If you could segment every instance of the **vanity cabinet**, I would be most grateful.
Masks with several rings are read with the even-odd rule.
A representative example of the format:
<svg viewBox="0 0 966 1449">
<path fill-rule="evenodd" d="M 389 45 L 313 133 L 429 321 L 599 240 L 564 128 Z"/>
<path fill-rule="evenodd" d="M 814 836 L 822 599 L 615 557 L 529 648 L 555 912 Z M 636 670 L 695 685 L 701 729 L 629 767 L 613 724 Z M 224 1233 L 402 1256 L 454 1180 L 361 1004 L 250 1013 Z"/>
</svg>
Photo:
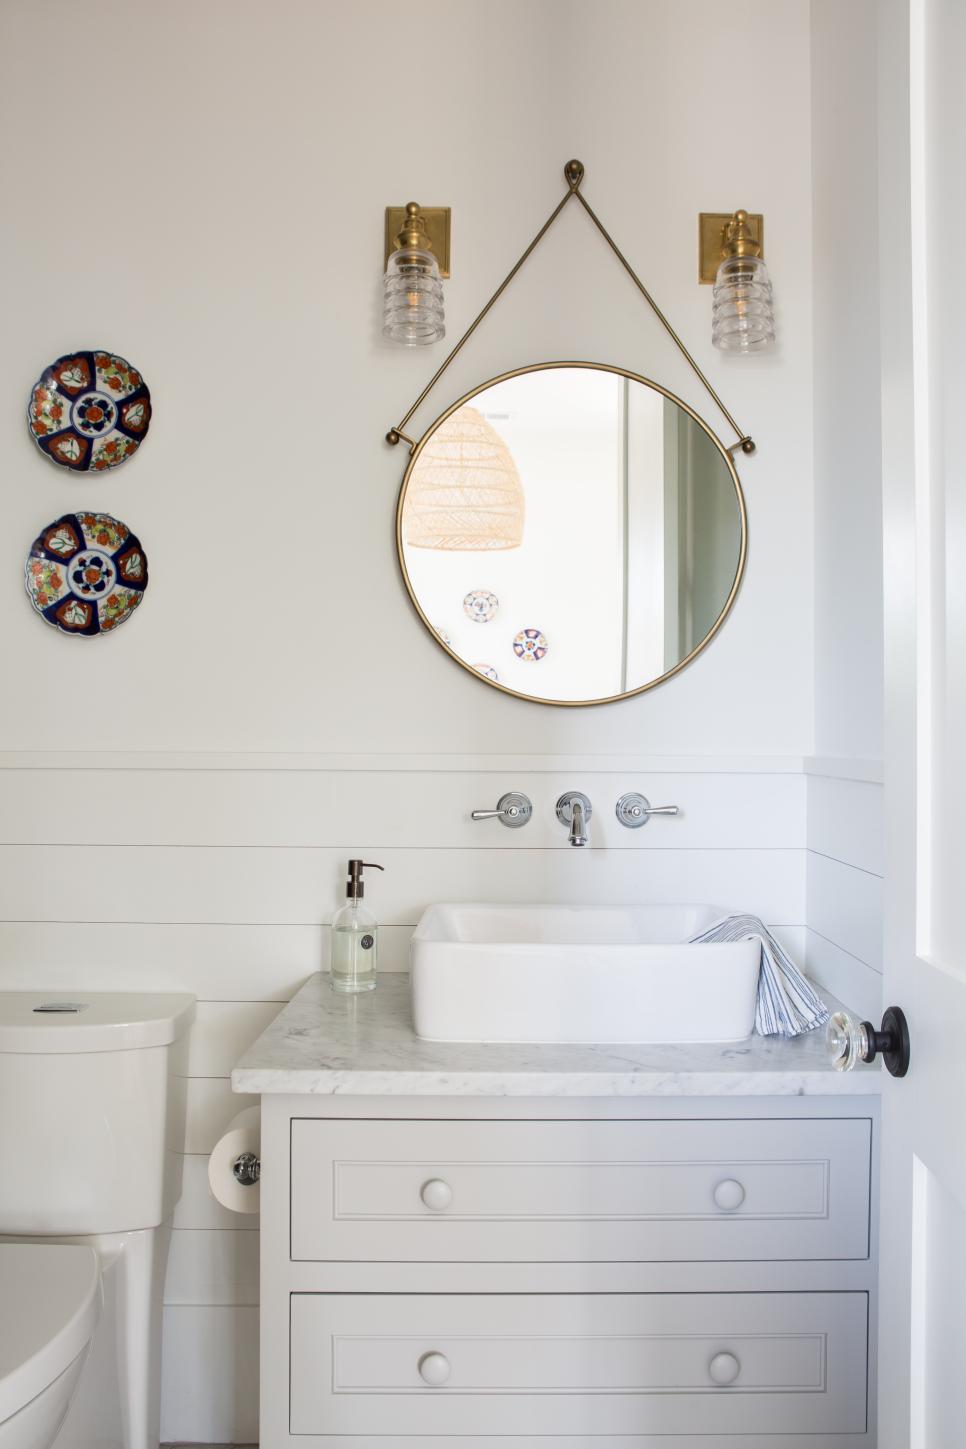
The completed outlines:
<svg viewBox="0 0 966 1449">
<path fill-rule="evenodd" d="M 263 1097 L 262 1254 L 262 1449 L 432 1449 L 739 1449 L 839 1449 L 875 1443 L 871 1424 L 875 1262 L 876 1099 L 866 1098 L 477 1099 L 274 1096 Z"/>
</svg>

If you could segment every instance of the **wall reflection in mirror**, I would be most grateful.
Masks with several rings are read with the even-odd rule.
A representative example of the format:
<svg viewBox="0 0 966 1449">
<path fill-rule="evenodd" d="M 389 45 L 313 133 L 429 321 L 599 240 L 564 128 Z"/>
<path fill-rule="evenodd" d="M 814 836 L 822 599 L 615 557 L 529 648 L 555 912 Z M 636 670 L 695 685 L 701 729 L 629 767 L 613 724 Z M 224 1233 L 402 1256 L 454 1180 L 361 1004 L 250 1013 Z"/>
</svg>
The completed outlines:
<svg viewBox="0 0 966 1449">
<path fill-rule="evenodd" d="M 460 661 L 492 683 L 540 701 L 579 704 L 614 698 L 646 688 L 688 660 L 715 631 L 734 599 L 744 561 L 745 523 L 741 490 L 731 460 L 713 434 L 687 409 L 652 384 L 614 369 L 563 364 L 525 371 L 483 387 L 429 431 L 411 460 L 400 498 L 398 535 L 406 583 L 425 622 Z"/>
</svg>

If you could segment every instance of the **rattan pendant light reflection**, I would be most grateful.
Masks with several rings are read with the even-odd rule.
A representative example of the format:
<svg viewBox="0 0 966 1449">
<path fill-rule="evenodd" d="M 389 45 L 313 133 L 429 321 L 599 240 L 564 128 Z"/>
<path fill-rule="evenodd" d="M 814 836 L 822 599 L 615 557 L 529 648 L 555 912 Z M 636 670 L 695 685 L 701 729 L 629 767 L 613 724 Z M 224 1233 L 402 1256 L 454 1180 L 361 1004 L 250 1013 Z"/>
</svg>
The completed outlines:
<svg viewBox="0 0 966 1449">
<path fill-rule="evenodd" d="M 409 478 L 404 511 L 404 541 L 410 546 L 429 549 L 463 551 L 490 551 L 514 549 L 522 544 L 525 512 L 524 491 L 518 470 L 506 443 L 476 408 L 463 405 L 433 431 L 422 450 Z"/>
</svg>

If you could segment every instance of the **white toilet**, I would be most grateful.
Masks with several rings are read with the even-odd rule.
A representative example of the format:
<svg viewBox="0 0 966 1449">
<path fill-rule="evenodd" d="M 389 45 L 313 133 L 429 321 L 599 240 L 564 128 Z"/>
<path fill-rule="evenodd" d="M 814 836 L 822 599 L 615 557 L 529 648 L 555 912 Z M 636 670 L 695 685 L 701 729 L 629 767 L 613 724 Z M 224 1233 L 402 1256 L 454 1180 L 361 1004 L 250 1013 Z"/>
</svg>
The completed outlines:
<svg viewBox="0 0 966 1449">
<path fill-rule="evenodd" d="M 0 1187 L 0 1449 L 47 1449 L 70 1405 L 56 1444 L 62 1449 L 157 1449 L 160 1433 L 161 1317 L 171 1215 L 180 1195 L 184 1144 L 186 1030 L 194 1015 L 194 999 L 187 995 L 84 993 L 72 999 L 44 993 L 0 993 L 0 1161 L 6 1165 Z M 32 1324 L 34 1350 L 28 1361 L 18 1359 L 18 1324 Z M 104 1309 L 94 1332 L 100 1298 Z"/>
<path fill-rule="evenodd" d="M 96 1252 L 80 1246 L 0 1244 L 0 1449 L 48 1449 L 65 1418 L 93 1338 L 101 1307 L 100 1272 Z"/>
</svg>

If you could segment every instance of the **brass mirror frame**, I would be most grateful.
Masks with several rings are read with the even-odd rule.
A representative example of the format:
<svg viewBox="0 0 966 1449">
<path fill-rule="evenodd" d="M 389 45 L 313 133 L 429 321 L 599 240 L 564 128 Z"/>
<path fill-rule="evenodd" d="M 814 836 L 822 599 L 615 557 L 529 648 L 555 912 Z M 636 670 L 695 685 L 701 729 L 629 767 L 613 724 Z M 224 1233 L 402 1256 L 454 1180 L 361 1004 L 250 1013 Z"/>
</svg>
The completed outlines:
<svg viewBox="0 0 966 1449">
<path fill-rule="evenodd" d="M 399 565 L 410 600 L 419 618 L 438 647 L 477 680 L 514 698 L 537 704 L 570 708 L 590 707 L 613 703 L 643 694 L 664 683 L 689 665 L 712 641 L 732 609 L 744 575 L 748 546 L 747 510 L 741 485 L 732 455 L 708 424 L 693 408 L 660 384 L 630 370 L 610 364 L 582 361 L 549 361 L 514 369 L 484 381 L 451 404 L 425 431 L 414 446 L 399 491 L 396 512 L 396 543 Z M 403 535 L 403 512 L 410 479 L 424 447 L 439 425 L 470 400 L 497 384 L 522 375 L 555 369 L 584 369 L 608 373 L 645 385 L 677 405 L 701 427 L 719 451 L 731 477 L 739 512 L 741 532 L 739 556 L 733 583 L 720 613 L 703 639 L 680 661 L 661 675 L 638 687 L 613 695 L 587 700 L 552 699 L 528 694 L 488 679 L 444 642 L 421 607 L 406 566 Z"/>
</svg>

